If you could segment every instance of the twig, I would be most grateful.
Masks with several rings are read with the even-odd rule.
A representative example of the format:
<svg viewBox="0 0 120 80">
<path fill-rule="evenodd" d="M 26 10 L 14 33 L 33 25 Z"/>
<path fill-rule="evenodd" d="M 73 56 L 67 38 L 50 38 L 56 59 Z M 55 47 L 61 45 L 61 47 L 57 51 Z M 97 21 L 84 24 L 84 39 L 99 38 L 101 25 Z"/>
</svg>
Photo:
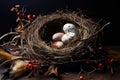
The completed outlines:
<svg viewBox="0 0 120 80">
<path fill-rule="evenodd" d="M 87 39 L 83 39 L 79 41 L 84 41 L 90 39 L 92 37 L 93 37 L 103 30 L 104 28 L 110 24 L 110 22 L 107 23 L 94 34 L 89 37 Z"/>
<path fill-rule="evenodd" d="M 0 40 L 9 35 L 14 34 L 19 34 L 16 32 L 11 32 L 7 33 L 0 37 Z"/>
</svg>

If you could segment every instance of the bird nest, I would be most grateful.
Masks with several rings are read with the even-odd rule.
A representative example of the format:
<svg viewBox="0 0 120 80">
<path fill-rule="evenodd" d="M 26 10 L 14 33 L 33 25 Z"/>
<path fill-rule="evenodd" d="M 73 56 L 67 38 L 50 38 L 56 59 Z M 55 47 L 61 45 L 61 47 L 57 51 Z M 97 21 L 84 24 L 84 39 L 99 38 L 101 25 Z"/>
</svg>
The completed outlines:
<svg viewBox="0 0 120 80">
<path fill-rule="evenodd" d="M 54 12 L 54 13 L 42 16 L 41 15 L 39 16 L 28 25 L 25 25 L 25 29 L 22 33 L 18 34 L 18 33 L 13 37 L 11 43 L 15 45 L 20 48 L 20 54 L 19 52 L 18 56 L 22 56 L 24 58 L 36 60 L 39 60 L 49 64 L 61 64 L 65 63 L 82 61 L 87 60 L 97 60 L 102 59 L 102 54 L 101 56 L 97 54 L 99 49 L 101 46 L 101 32 L 102 30 L 105 26 L 102 27 L 96 22 L 81 13 L 75 12 L 71 12 L 57 11 L 59 12 Z M 52 37 L 53 34 L 59 32 L 63 32 L 63 25 L 67 23 L 71 23 L 75 25 L 77 32 L 77 38 L 71 42 L 67 44 L 62 48 L 58 49 L 51 46 L 52 42 L 53 42 Z"/>
<path fill-rule="evenodd" d="M 100 37 L 102 37 L 98 34 L 100 31 L 100 26 L 99 24 L 95 22 L 91 19 L 87 17 L 82 14 L 79 14 L 75 12 L 66 12 L 60 11 L 48 15 L 42 16 L 41 15 L 36 18 L 28 27 L 28 29 L 27 27 L 24 34 L 23 32 L 21 36 L 22 40 L 22 46 L 25 48 L 26 52 L 25 51 L 22 55 L 26 57 L 29 55 L 29 58 L 40 59 L 44 61 L 46 61 L 53 64 L 53 63 L 56 64 L 70 62 L 77 61 L 90 58 L 90 54 L 93 53 L 98 50 L 98 47 L 100 47 Z M 74 42 L 66 44 L 64 48 L 60 49 L 58 49 L 51 47 L 52 39 L 52 35 L 57 32 L 62 32 L 62 28 L 65 23 L 71 23 L 75 25 L 77 29 L 78 33 L 78 37 L 77 38 Z M 24 46 L 28 45 L 26 46 L 28 47 L 24 47 Z"/>
</svg>

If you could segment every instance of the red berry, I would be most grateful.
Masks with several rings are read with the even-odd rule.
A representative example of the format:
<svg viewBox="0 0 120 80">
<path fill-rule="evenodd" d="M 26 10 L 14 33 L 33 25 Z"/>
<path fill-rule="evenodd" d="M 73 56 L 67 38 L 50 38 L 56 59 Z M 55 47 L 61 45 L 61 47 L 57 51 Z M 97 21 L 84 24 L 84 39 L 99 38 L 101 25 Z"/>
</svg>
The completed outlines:
<svg viewBox="0 0 120 80">
<path fill-rule="evenodd" d="M 31 18 L 31 14 L 28 14 L 27 17 L 28 20 L 32 19 Z"/>
<path fill-rule="evenodd" d="M 80 76 L 80 80 L 84 80 L 83 76 Z"/>
<path fill-rule="evenodd" d="M 114 60 L 115 59 L 110 59 L 110 63 L 112 63 Z"/>
<path fill-rule="evenodd" d="M 109 59 L 108 58 L 107 63 L 112 63 L 113 61 L 113 59 Z"/>
<path fill-rule="evenodd" d="M 100 62 L 98 66 L 101 70 L 102 69 L 104 65 L 101 63 Z"/>
<path fill-rule="evenodd" d="M 28 63 L 26 66 L 26 68 L 30 69 L 32 66 L 32 64 Z"/>
<path fill-rule="evenodd" d="M 17 15 L 20 16 L 21 16 L 21 12 L 17 12 Z"/>
</svg>

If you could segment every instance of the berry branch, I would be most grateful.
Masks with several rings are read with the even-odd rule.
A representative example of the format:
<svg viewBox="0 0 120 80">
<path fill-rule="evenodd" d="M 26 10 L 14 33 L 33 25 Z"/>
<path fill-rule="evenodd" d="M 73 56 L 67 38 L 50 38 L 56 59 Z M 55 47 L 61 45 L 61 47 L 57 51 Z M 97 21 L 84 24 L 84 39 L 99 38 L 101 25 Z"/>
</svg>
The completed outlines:
<svg viewBox="0 0 120 80">
<path fill-rule="evenodd" d="M 24 32 L 24 30 L 27 25 L 25 24 L 30 24 L 36 17 L 36 15 L 34 13 L 33 15 L 29 14 L 26 15 L 25 12 L 26 14 L 26 10 L 23 6 L 22 10 L 20 7 L 22 6 L 18 5 L 14 5 L 16 6 L 12 7 L 10 11 L 13 12 L 15 12 L 17 14 L 17 18 L 16 21 L 18 24 L 16 29 L 14 30 L 17 32 Z"/>
</svg>

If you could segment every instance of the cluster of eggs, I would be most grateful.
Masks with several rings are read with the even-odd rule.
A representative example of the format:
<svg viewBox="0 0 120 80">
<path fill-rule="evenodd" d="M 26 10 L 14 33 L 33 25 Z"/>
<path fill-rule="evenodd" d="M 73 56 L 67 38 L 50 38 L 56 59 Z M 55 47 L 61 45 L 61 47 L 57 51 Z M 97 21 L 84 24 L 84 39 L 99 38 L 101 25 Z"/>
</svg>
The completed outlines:
<svg viewBox="0 0 120 80">
<path fill-rule="evenodd" d="M 77 37 L 77 33 L 75 25 L 71 23 L 66 23 L 63 27 L 63 31 L 65 32 L 58 32 L 54 34 L 53 34 L 52 38 L 53 40 L 52 47 L 55 48 L 59 49 L 64 48 L 65 44 L 66 44 L 72 40 L 73 39 Z"/>
</svg>

